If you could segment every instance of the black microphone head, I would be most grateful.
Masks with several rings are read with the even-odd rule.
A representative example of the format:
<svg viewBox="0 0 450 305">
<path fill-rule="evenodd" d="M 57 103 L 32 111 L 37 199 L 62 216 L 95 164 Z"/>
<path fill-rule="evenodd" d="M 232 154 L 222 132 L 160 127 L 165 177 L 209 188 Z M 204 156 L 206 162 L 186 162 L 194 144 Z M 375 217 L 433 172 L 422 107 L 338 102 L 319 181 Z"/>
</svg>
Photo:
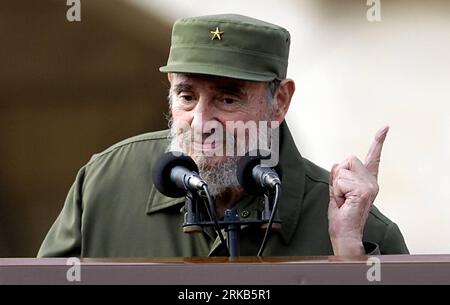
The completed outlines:
<svg viewBox="0 0 450 305">
<path fill-rule="evenodd" d="M 236 173 L 238 181 L 243 188 L 246 193 L 251 194 L 261 194 L 265 193 L 264 187 L 258 184 L 255 180 L 253 176 L 253 170 L 255 166 L 260 165 L 262 160 L 269 159 L 271 157 L 269 152 L 259 150 L 255 151 L 249 152 L 243 157 L 240 160 L 237 167 Z M 281 178 L 281 169 L 277 166 L 274 170 L 277 172 Z"/>
<path fill-rule="evenodd" d="M 169 197 L 176 198 L 181 197 L 186 195 L 186 190 L 178 187 L 171 179 L 170 175 L 173 168 L 177 166 L 181 166 L 186 168 L 190 171 L 198 173 L 199 172 L 198 168 L 196 164 L 191 157 L 187 156 L 180 152 L 167 152 L 162 155 L 156 162 L 153 168 L 152 173 L 153 182 L 158 191 L 164 195 Z"/>
</svg>

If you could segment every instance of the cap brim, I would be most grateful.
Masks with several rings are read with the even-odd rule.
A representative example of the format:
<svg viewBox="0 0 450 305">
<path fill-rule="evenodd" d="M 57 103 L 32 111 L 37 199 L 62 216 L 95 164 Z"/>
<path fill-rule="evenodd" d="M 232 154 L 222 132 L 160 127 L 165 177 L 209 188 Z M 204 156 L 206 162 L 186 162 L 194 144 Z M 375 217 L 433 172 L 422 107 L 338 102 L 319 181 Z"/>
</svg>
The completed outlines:
<svg viewBox="0 0 450 305">
<path fill-rule="evenodd" d="M 166 73 L 187 73 L 208 75 L 224 77 L 237 79 L 242 80 L 262 82 L 268 82 L 273 80 L 277 78 L 275 74 L 265 74 L 255 73 L 247 71 L 243 71 L 233 68 L 222 66 L 217 65 L 191 64 L 182 64 L 178 65 L 169 65 L 163 66 L 159 68 L 160 71 Z"/>
</svg>

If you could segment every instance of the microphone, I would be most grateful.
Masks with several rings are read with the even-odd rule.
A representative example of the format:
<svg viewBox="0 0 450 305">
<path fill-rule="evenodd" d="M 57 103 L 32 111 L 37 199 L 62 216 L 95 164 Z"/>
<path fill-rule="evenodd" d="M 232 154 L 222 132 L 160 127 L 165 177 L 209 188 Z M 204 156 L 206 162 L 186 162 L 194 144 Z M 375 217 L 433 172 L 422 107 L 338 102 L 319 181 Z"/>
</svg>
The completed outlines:
<svg viewBox="0 0 450 305">
<path fill-rule="evenodd" d="M 202 190 L 207 184 L 198 174 L 199 170 L 196 164 L 192 159 L 192 158 L 179 152 L 167 152 L 158 159 L 153 168 L 152 173 L 153 182 L 158 191 L 164 195 L 169 197 L 176 198 L 187 195 L 187 191 L 195 191 Z"/>
<path fill-rule="evenodd" d="M 269 221 L 262 226 L 265 231 L 264 237 L 257 254 L 257 256 L 262 256 L 270 234 L 276 221 L 278 230 L 280 227 L 280 221 L 276 220 L 280 194 L 281 194 L 281 181 L 276 171 L 270 167 L 261 164 L 264 159 L 269 159 L 271 155 L 260 150 L 258 151 L 253 151 L 248 153 L 239 161 L 237 169 L 237 179 L 245 191 L 250 194 L 256 194 L 254 195 L 264 194 L 265 198 L 265 207 L 263 219 L 264 217 L 267 221 L 267 215 L 270 213 Z M 270 205 L 269 198 L 273 199 Z M 262 157 L 261 155 L 266 156 L 268 157 Z"/>
<path fill-rule="evenodd" d="M 237 174 L 237 178 L 240 184 L 247 193 L 252 194 L 259 194 L 264 193 L 269 190 L 275 189 L 276 185 L 281 185 L 281 181 L 277 172 L 270 167 L 261 164 L 262 160 L 271 158 L 268 153 L 263 154 L 268 157 L 262 157 L 262 151 L 257 151 L 255 152 L 249 152 L 239 161 L 236 174 Z"/>
<path fill-rule="evenodd" d="M 221 231 L 218 221 L 216 213 L 213 199 L 209 192 L 207 184 L 198 174 L 199 170 L 192 158 L 180 152 L 166 152 L 156 162 L 153 168 L 152 173 L 153 182 L 158 191 L 164 195 L 169 197 L 176 198 L 186 196 L 189 191 L 193 192 L 201 190 L 205 191 L 208 203 L 207 208 L 209 216 L 213 222 L 216 231 L 222 244 L 226 246 L 226 242 Z M 186 198 L 186 202 L 187 210 L 186 217 L 194 223 L 198 221 L 197 211 L 194 211 L 193 208 L 197 208 L 192 200 L 196 201 L 198 197 L 194 195 L 194 199 L 190 199 Z M 201 231 L 201 228 L 196 224 L 190 224 L 184 225 L 184 232 L 191 233 Z"/>
</svg>

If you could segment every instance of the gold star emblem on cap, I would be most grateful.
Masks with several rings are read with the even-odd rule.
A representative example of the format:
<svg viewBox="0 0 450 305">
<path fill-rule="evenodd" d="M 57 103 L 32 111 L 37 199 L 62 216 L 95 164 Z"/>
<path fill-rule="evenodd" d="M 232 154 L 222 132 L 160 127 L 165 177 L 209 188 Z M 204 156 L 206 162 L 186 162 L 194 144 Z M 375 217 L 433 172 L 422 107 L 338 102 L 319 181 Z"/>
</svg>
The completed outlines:
<svg viewBox="0 0 450 305">
<path fill-rule="evenodd" d="M 217 26 L 215 31 L 210 31 L 210 33 L 212 36 L 211 40 L 213 40 L 217 38 L 219 40 L 221 40 L 221 34 L 222 36 L 224 32 L 221 32 Z"/>
</svg>

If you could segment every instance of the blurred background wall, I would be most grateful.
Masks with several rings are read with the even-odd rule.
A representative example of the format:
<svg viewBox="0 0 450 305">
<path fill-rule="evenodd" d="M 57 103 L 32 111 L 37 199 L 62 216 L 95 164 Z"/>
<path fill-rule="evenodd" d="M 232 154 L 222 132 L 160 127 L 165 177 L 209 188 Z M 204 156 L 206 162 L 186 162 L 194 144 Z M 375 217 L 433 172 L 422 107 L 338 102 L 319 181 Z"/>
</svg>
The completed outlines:
<svg viewBox="0 0 450 305">
<path fill-rule="evenodd" d="M 165 124 L 163 113 L 166 109 L 167 78 L 158 71 L 158 67 L 164 63 L 170 43 L 171 25 L 152 12 L 140 10 L 121 1 L 81 1 L 82 22 L 69 23 L 66 18 L 66 1 L 35 0 L 2 1 L 0 5 L 0 237 L 0 256 L 34 256 L 50 226 L 60 211 L 67 192 L 79 168 L 88 161 L 91 155 L 104 149 L 120 140 L 139 133 L 163 128 Z"/>
<path fill-rule="evenodd" d="M 288 75 L 297 82 L 297 90 L 287 119 L 303 155 L 323 167 L 327 168 L 354 153 L 363 159 L 377 129 L 386 124 L 392 126 L 383 153 L 379 181 L 381 189 L 376 203 L 383 212 L 400 226 L 412 253 L 450 253 L 450 1 L 381 0 L 381 22 L 369 22 L 365 16 L 370 8 L 365 0 L 268 0 L 264 1 L 150 0 L 81 0 L 81 22 L 68 22 L 66 0 L 2 1 L 0 10 L 0 256 L 34 256 L 42 240 L 61 208 L 66 194 L 78 170 L 91 156 L 118 141 L 133 135 L 165 127 L 167 80 L 157 69 L 167 60 L 171 25 L 178 17 L 229 12 L 244 14 L 284 26 L 292 33 L 292 45 Z"/>
</svg>

